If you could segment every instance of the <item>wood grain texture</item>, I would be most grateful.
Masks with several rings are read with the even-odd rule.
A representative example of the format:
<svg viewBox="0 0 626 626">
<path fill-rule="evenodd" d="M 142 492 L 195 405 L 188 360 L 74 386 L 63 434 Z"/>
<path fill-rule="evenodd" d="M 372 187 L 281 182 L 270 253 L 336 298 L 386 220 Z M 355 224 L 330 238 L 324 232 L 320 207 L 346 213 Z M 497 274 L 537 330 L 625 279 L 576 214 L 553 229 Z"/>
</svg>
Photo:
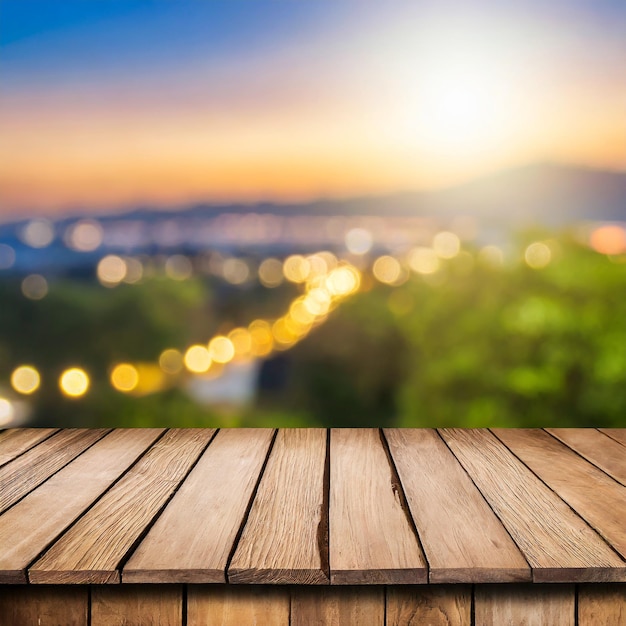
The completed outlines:
<svg viewBox="0 0 626 626">
<path fill-rule="evenodd" d="M 290 588 L 279 586 L 189 585 L 187 599 L 187 626 L 289 626 L 290 612 Z"/>
<path fill-rule="evenodd" d="M 613 584 L 611 585 L 580 585 L 578 591 L 578 626 L 626 626 L 626 585 Z"/>
<path fill-rule="evenodd" d="M 34 583 L 119 583 L 120 577 L 117 569 L 122 560 L 178 486 L 215 433 L 213 429 L 199 429 L 179 430 L 169 430 L 139 461 L 136 465 L 57 541 L 29 570 L 29 580 Z"/>
<path fill-rule="evenodd" d="M 606 435 L 625 446 L 626 446 L 626 428 L 600 428 L 599 431 Z"/>
<path fill-rule="evenodd" d="M 462 584 L 448 585 L 429 585 L 425 587 L 405 586 L 396 586 L 388 587 L 386 599 L 386 626 L 471 626 L 472 586 Z"/>
<path fill-rule="evenodd" d="M 2 585 L 0 589 L 0 623 L 4 626 L 85 626 L 88 622 L 88 611 L 89 591 L 87 587 L 48 586 L 44 587 L 35 587 L 23 585 L 15 586 L 8 586 Z"/>
<path fill-rule="evenodd" d="M 291 610 L 291 626 L 355 626 L 359 625 L 376 626 L 384 626 L 385 618 L 385 588 L 372 586 L 362 587 L 350 587 L 346 586 L 309 588 L 300 586 L 292 589 Z"/>
<path fill-rule="evenodd" d="M 0 468 L 0 512 L 4 511 L 84 451 L 109 431 L 105 429 L 67 429 L 59 432 Z"/>
<path fill-rule="evenodd" d="M 228 571 L 229 581 L 235 583 L 324 584 L 328 583 L 323 556 L 327 544 L 325 520 L 324 475 L 326 451 L 326 431 L 322 429 L 285 429 L 279 431 L 245 527 Z"/>
<path fill-rule="evenodd" d="M 91 593 L 91 626 L 183 626 L 183 590 L 182 585 L 125 585 L 121 586 L 105 585 L 92 586 Z"/>
<path fill-rule="evenodd" d="M 546 428 L 548 432 L 589 461 L 589 462 L 598 467 L 626 487 L 626 447 L 596 429 L 586 428 Z"/>
<path fill-rule="evenodd" d="M 441 434 L 507 529 L 533 569 L 533 581 L 538 582 L 590 582 L 626 580 L 626 565 L 601 538 L 552 491 L 545 485 L 490 432 L 483 430 L 459 429 L 442 429 Z"/>
<path fill-rule="evenodd" d="M 575 626 L 575 590 L 573 585 L 477 585 L 475 589 L 475 626 Z"/>
<path fill-rule="evenodd" d="M 493 432 L 537 475 L 610 543 L 622 556 L 626 558 L 626 487 L 618 483 L 603 472 L 542 430 L 532 429 L 497 429 Z"/>
<path fill-rule="evenodd" d="M 268 452 L 274 431 L 270 429 L 227 429 L 219 432 L 165 510 L 125 566 L 122 576 L 123 582 L 226 582 L 225 571 L 228 559 Z"/>
<path fill-rule="evenodd" d="M 54 428 L 18 428 L 14 429 L 10 429 L 0 432 L 0 466 L 3 465 L 52 435 L 59 430 Z"/>
<path fill-rule="evenodd" d="M 530 567 L 507 532 L 459 463 L 435 431 L 428 429 L 386 429 L 384 432 L 397 470 L 430 567 L 430 582 L 443 583 L 472 582 L 476 583 L 531 581 Z"/>
<path fill-rule="evenodd" d="M 15 583 L 26 582 L 25 568 L 123 473 L 163 431 L 163 429 L 119 429 L 107 435 L 4 513 L 0 518 L 0 583 Z"/>
<path fill-rule="evenodd" d="M 329 514 L 330 562 L 331 582 L 335 584 L 426 583 L 428 579 L 427 565 L 403 506 L 402 498 L 377 429 L 332 429 L 330 437 L 330 483 Z"/>
</svg>

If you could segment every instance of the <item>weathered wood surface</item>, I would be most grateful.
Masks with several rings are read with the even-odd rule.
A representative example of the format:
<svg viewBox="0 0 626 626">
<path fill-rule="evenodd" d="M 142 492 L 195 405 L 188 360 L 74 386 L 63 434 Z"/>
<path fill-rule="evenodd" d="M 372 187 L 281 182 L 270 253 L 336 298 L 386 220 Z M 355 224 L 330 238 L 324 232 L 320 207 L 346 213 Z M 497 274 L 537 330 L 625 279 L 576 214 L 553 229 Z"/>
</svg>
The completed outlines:
<svg viewBox="0 0 626 626">
<path fill-rule="evenodd" d="M 475 626 L 576 626 L 575 589 L 573 585 L 482 585 L 475 588 Z"/>
<path fill-rule="evenodd" d="M 29 569 L 30 581 L 36 583 L 105 583 L 120 582 L 117 567 L 178 486 L 208 443 L 214 431 L 208 430 L 172 430 L 167 432 L 136 465 L 55 543 L 46 554 Z"/>
<path fill-rule="evenodd" d="M 379 431 L 375 429 L 360 429 L 356 431 L 333 429 L 330 436 L 330 495 L 329 510 L 331 582 L 347 584 L 374 583 L 426 583 L 428 578 L 426 563 L 411 524 L 409 514 L 404 509 L 400 490 L 386 456 Z"/>
<path fill-rule="evenodd" d="M 54 434 L 59 429 L 51 428 L 25 428 L 23 429 L 10 429 L 0 432 L 0 466 L 15 458 L 32 447 Z"/>
<path fill-rule="evenodd" d="M 430 566 L 430 581 L 441 583 L 531 581 L 530 567 L 507 532 L 459 463 L 436 432 L 428 429 L 386 429 L 385 433 L 394 462 Z"/>
<path fill-rule="evenodd" d="M 327 570 L 326 487 L 324 483 L 327 432 L 321 429 L 286 429 L 279 432 L 241 537 L 228 571 L 229 581 L 239 583 L 328 584 Z"/>
<path fill-rule="evenodd" d="M 59 432 L 0 468 L 0 513 L 14 504 L 30 491 L 72 460 L 105 435 L 109 431 L 102 429 L 71 429 Z"/>
<path fill-rule="evenodd" d="M 142 625 L 175 626 L 181 626 L 183 622 L 183 590 L 182 585 L 149 585 L 145 586 L 131 585 L 100 585 L 92 587 L 91 596 L 91 626 L 138 626 Z"/>
<path fill-rule="evenodd" d="M 159 429 L 32 431 L 19 429 L 0 432 L 8 462 L 0 467 L 0 500 L 6 508 L 0 515 L 0 583 L 128 583 L 137 582 L 349 585 L 477 583 L 494 582 L 626 582 L 626 487 L 621 482 L 622 430 L 439 430 L 311 429 L 263 430 Z"/>
<path fill-rule="evenodd" d="M 290 589 L 279 586 L 263 586 L 189 585 L 187 597 L 187 626 L 288 626 L 290 618 Z"/>
<path fill-rule="evenodd" d="M 327 587 L 323 588 L 297 587 L 292 590 L 290 626 L 338 626 L 364 624 L 371 626 L 385 626 L 385 592 L 384 588 L 374 586 L 360 587 Z"/>
<path fill-rule="evenodd" d="M 535 582 L 626 581 L 626 564 L 596 532 L 514 455 L 491 432 L 483 430 L 442 429 L 443 437 L 483 494 L 531 565 Z"/>
<path fill-rule="evenodd" d="M 0 517 L 0 582 L 15 583 L 26 582 L 26 567 L 112 484 L 146 449 L 163 431 L 162 429 L 119 429 L 98 441 L 72 463 L 63 468 L 47 481 L 30 493 Z"/>
<path fill-rule="evenodd" d="M 4 626 L 85 626 L 88 622 L 89 600 L 89 589 L 85 587 L 53 586 L 37 587 L 21 585 L 14 586 L 1 585 L 0 590 L 0 623 Z"/>
<path fill-rule="evenodd" d="M 471 622 L 472 586 L 460 584 L 450 585 L 442 584 L 425 587 L 405 586 L 397 586 L 388 588 L 386 596 L 386 626 L 469 626 Z"/>
<path fill-rule="evenodd" d="M 522 429 L 518 430 L 496 429 L 495 433 L 524 463 L 608 541 L 622 556 L 626 558 L 626 519 L 624 515 L 626 508 L 626 488 L 542 430 Z"/>
<path fill-rule="evenodd" d="M 228 559 L 267 455 L 274 431 L 270 429 L 245 429 L 241 430 L 223 430 L 219 432 L 173 499 L 129 560 L 123 571 L 124 582 L 226 582 L 225 573 Z"/>
<path fill-rule="evenodd" d="M 626 487 L 626 447 L 598 430 L 585 428 L 549 428 L 545 430 L 576 452 L 601 469 Z"/>
<path fill-rule="evenodd" d="M 578 626 L 624 626 L 626 622 L 626 585 L 613 584 L 611 585 L 581 585 L 578 592 Z"/>
</svg>

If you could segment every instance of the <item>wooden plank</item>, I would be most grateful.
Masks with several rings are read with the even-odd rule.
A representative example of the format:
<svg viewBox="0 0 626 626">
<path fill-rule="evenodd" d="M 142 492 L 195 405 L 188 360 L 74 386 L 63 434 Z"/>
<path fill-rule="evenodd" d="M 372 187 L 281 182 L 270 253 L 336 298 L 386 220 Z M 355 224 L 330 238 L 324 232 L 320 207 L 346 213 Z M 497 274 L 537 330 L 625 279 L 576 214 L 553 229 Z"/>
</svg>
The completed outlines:
<svg viewBox="0 0 626 626">
<path fill-rule="evenodd" d="M 609 585 L 580 585 L 578 591 L 578 626 L 624 626 L 626 622 L 626 586 L 617 584 Z"/>
<path fill-rule="evenodd" d="M 599 430 L 603 433 L 625 446 L 626 446 L 626 428 L 600 428 Z"/>
<path fill-rule="evenodd" d="M 367 626 L 384 626 L 385 618 L 385 604 L 384 587 L 365 586 L 356 587 L 343 586 L 337 587 L 305 587 L 299 586 L 292 589 L 291 612 L 291 626 L 342 626 L 367 624 Z"/>
<path fill-rule="evenodd" d="M 0 589 L 0 624 L 10 626 L 85 626 L 88 622 L 88 613 L 89 591 L 87 587 L 78 587 L 56 586 L 36 587 L 20 585 L 16 586 L 8 586 L 2 585 Z"/>
<path fill-rule="evenodd" d="M 497 429 L 493 432 L 538 476 L 609 542 L 622 556 L 626 558 L 626 487 L 618 483 L 577 454 L 542 430 L 534 429 Z"/>
<path fill-rule="evenodd" d="M 388 587 L 386 601 L 386 626 L 471 626 L 472 587 L 468 585 L 457 584 L 453 585 L 439 584 L 425 587 L 405 586 L 396 586 Z"/>
<path fill-rule="evenodd" d="M 55 428 L 17 428 L 6 430 L 0 433 L 0 465 L 3 465 L 36 445 L 59 430 Z"/>
<path fill-rule="evenodd" d="M 427 583 L 428 578 L 426 562 L 403 506 L 401 490 L 392 471 L 378 429 L 332 429 L 330 439 L 330 483 L 329 514 L 330 562 L 331 584 Z"/>
<path fill-rule="evenodd" d="M 575 589 L 573 585 L 476 585 L 475 590 L 475 626 L 498 626 L 509 625 L 514 626 L 575 626 Z"/>
<path fill-rule="evenodd" d="M 171 496 L 215 433 L 213 429 L 176 429 L 168 431 L 124 477 L 118 482 L 47 551 L 29 570 L 29 580 L 34 583 L 115 583 L 120 581 L 120 575 L 117 569 L 123 559 Z"/>
<path fill-rule="evenodd" d="M 91 626 L 142 626 L 148 624 L 163 626 L 183 626 L 183 590 L 182 585 L 99 585 L 92 587 L 91 595 Z"/>
<path fill-rule="evenodd" d="M 119 429 L 104 437 L 24 498 L 0 517 L 0 583 L 15 583 L 26 582 L 26 567 L 121 475 L 163 431 L 163 429 Z"/>
<path fill-rule="evenodd" d="M 227 561 L 239 531 L 274 435 L 273 429 L 227 429 L 219 432 L 165 510 L 125 566 L 122 577 L 124 582 L 226 582 L 225 572 Z"/>
<path fill-rule="evenodd" d="M 326 431 L 322 429 L 286 429 L 279 431 L 244 530 L 228 571 L 229 582 L 239 583 L 316 584 L 328 584 L 324 559 L 327 545 L 326 510 L 324 487 L 324 480 L 326 449 Z"/>
<path fill-rule="evenodd" d="M 626 487 L 626 447 L 596 429 L 586 428 L 546 428 L 547 431 L 593 464 L 601 469 Z"/>
<path fill-rule="evenodd" d="M 290 612 L 290 593 L 288 588 L 279 586 L 189 585 L 187 599 L 187 626 L 289 626 Z"/>
<path fill-rule="evenodd" d="M 430 567 L 430 581 L 438 583 L 531 581 L 530 567 L 507 532 L 459 463 L 436 432 L 429 429 L 385 429 L 385 434 L 397 470 Z"/>
<path fill-rule="evenodd" d="M 0 469 L 0 512 L 4 511 L 15 503 L 61 468 L 71 461 L 110 431 L 106 429 L 69 429 L 61 431 L 7 464 Z"/>
<path fill-rule="evenodd" d="M 543 483 L 490 432 L 476 429 L 443 429 L 441 433 L 451 449 L 483 494 L 531 565 L 535 582 L 589 582 L 626 580 L 626 564 L 574 511 Z"/>
</svg>

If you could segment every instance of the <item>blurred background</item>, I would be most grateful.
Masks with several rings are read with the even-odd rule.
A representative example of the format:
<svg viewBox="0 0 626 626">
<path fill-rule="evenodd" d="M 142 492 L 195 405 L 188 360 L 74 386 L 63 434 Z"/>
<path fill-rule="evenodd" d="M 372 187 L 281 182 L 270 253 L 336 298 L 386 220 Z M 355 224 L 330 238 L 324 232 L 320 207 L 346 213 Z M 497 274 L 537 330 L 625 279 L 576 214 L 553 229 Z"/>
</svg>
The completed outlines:
<svg viewBox="0 0 626 626">
<path fill-rule="evenodd" d="M 3 0 L 0 4 L 0 426 L 623 426 L 626 413 L 626 79 L 626 5 L 621 0 L 358 2 L 103 0 Z"/>
</svg>

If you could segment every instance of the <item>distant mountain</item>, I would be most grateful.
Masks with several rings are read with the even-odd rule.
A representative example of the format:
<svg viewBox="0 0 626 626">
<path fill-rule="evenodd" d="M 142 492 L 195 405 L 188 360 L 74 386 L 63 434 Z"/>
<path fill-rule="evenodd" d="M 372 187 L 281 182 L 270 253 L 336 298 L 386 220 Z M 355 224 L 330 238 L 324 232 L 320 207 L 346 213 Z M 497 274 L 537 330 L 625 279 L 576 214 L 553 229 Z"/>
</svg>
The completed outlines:
<svg viewBox="0 0 626 626">
<path fill-rule="evenodd" d="M 537 164 L 524 167 L 506 170 L 447 189 L 428 192 L 410 192 L 379 196 L 358 197 L 349 199 L 322 199 L 307 203 L 293 204 L 264 203 L 248 205 L 239 204 L 223 205 L 200 204 L 181 209 L 189 217 L 204 217 L 221 213 L 251 213 L 286 215 L 404 215 L 435 216 L 472 215 L 487 221 L 517 225 L 537 222 L 555 226 L 582 220 L 626 221 L 626 172 L 607 171 L 581 167 L 547 164 Z M 139 209 L 123 215 L 132 219 L 149 220 L 181 216 L 181 210 L 169 211 Z"/>
</svg>

